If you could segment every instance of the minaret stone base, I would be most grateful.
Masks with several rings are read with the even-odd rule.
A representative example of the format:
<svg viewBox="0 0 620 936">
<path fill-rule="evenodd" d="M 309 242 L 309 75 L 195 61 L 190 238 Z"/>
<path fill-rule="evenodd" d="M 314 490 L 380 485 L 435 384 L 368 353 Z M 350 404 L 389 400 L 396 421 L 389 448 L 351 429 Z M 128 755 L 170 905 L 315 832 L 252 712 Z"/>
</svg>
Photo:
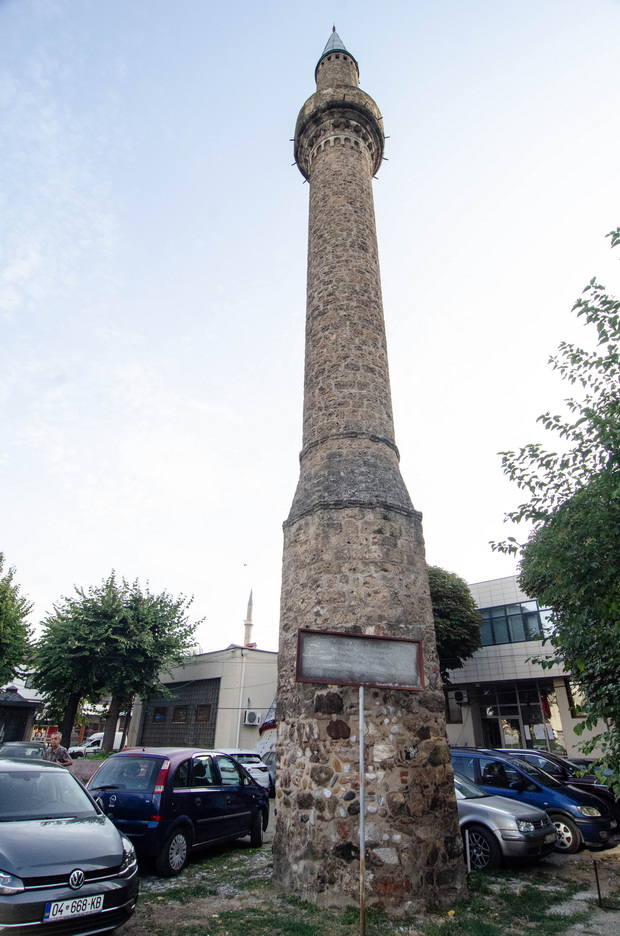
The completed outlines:
<svg viewBox="0 0 620 936">
<path fill-rule="evenodd" d="M 275 879 L 284 890 L 328 909 L 356 905 L 359 898 L 359 821 L 360 803 L 358 690 L 356 688 L 295 683 L 297 629 L 301 627 L 421 639 L 428 683 L 421 691 L 365 689 L 366 902 L 396 916 L 453 903 L 464 888 L 464 865 L 445 730 L 444 699 L 439 683 L 434 634 L 419 515 L 378 508 L 325 509 L 286 526 L 284 554 L 279 662 L 277 823 L 273 849 Z"/>
</svg>

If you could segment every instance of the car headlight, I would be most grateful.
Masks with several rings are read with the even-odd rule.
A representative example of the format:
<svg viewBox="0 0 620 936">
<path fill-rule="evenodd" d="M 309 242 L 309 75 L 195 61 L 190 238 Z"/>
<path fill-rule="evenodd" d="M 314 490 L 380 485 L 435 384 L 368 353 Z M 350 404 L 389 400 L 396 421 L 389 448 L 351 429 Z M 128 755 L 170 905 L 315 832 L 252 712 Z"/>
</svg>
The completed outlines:
<svg viewBox="0 0 620 936">
<path fill-rule="evenodd" d="M 595 807 L 587 806 L 579 806 L 578 809 L 583 815 L 588 816 L 594 816 L 599 817 L 603 814 Z"/>
<path fill-rule="evenodd" d="M 24 890 L 24 885 L 21 879 L 11 874 L 1 871 L 0 872 L 0 894 L 5 895 L 10 895 L 23 892 Z"/>
<path fill-rule="evenodd" d="M 123 860 L 119 872 L 119 876 L 130 876 L 135 871 L 137 864 L 135 849 L 131 841 L 124 836 L 121 835 L 123 847 Z"/>
<path fill-rule="evenodd" d="M 531 832 L 535 831 L 535 827 L 533 822 L 528 821 L 524 820 L 517 820 L 517 828 L 522 832 Z"/>
</svg>

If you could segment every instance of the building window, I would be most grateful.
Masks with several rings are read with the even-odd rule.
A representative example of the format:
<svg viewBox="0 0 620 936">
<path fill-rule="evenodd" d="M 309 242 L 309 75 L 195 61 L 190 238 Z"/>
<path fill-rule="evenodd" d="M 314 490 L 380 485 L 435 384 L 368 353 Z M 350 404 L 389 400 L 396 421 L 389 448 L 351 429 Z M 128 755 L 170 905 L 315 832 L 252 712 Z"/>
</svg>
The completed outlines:
<svg viewBox="0 0 620 936">
<path fill-rule="evenodd" d="M 188 706 L 175 706 L 173 709 L 172 719 L 172 723 L 181 724 L 187 723 L 188 715 Z"/>
<path fill-rule="evenodd" d="M 196 708 L 196 715 L 195 719 L 197 723 L 208 723 L 211 718 L 211 704 L 199 704 Z"/>
<path fill-rule="evenodd" d="M 462 705 L 457 702 L 455 696 L 455 692 L 452 690 L 444 690 L 446 702 L 446 722 L 453 724 L 462 724 L 463 720 Z"/>
<path fill-rule="evenodd" d="M 513 604 L 480 609 L 483 623 L 481 629 L 481 645 L 485 646 L 520 642 L 539 639 L 544 636 L 546 623 L 549 611 L 538 609 L 537 601 L 525 601 Z"/>
<path fill-rule="evenodd" d="M 166 719 L 166 707 L 160 707 L 154 707 L 153 712 L 152 721 L 157 724 L 161 724 L 165 723 Z"/>
</svg>

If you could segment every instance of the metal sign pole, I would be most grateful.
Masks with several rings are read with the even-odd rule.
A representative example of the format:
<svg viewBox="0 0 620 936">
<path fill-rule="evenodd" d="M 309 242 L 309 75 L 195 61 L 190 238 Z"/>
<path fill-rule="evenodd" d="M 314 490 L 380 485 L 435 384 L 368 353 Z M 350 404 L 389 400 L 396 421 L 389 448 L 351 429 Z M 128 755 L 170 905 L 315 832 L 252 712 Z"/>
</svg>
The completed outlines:
<svg viewBox="0 0 620 936">
<path fill-rule="evenodd" d="M 366 931 L 365 920 L 365 772 L 364 749 L 364 687 L 360 684 L 359 689 L 359 743 L 360 799 L 359 842 L 360 868 L 360 936 L 365 936 Z"/>
</svg>

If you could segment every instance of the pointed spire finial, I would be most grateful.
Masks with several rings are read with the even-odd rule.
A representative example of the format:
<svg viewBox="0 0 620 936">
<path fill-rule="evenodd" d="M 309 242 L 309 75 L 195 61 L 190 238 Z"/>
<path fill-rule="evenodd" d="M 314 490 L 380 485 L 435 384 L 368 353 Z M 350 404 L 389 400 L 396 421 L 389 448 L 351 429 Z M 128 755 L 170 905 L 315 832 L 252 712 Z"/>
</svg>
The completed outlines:
<svg viewBox="0 0 620 936">
<path fill-rule="evenodd" d="M 330 52 L 335 50 L 342 51 L 347 51 L 344 44 L 336 31 L 335 23 L 333 26 L 332 32 L 322 54 L 323 56 Z"/>
</svg>

